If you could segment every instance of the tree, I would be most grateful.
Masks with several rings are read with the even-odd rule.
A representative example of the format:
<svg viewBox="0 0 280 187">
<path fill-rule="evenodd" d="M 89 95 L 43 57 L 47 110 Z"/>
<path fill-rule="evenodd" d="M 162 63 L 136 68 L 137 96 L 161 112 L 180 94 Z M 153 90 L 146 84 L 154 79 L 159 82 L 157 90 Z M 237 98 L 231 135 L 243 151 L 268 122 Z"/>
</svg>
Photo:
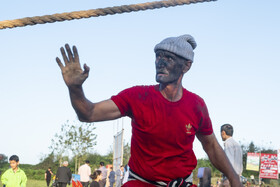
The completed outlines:
<svg viewBox="0 0 280 187">
<path fill-rule="evenodd" d="M 60 166 L 61 166 L 63 154 L 67 151 L 69 144 L 68 145 L 67 133 L 68 129 L 67 129 L 69 120 L 68 122 L 68 119 L 67 122 L 61 126 L 60 132 L 55 134 L 53 139 L 51 139 L 51 146 L 49 148 L 56 157 L 57 161 L 58 159 L 59 161 Z"/>
<path fill-rule="evenodd" d="M 66 123 L 62 125 L 60 133 L 55 134 L 54 140 L 53 138 L 52 140 L 52 144 L 51 148 L 54 152 L 58 153 L 59 157 L 62 158 L 62 155 L 68 151 L 72 153 L 74 155 L 75 161 L 75 173 L 77 173 L 77 169 L 79 164 L 80 166 L 81 159 L 85 158 L 90 148 L 94 147 L 95 144 L 96 146 L 96 140 L 97 136 L 94 132 L 95 128 L 93 124 L 94 123 L 86 123 L 76 122 L 70 123 L 68 120 Z"/>
<path fill-rule="evenodd" d="M 8 157 L 4 154 L 0 154 L 0 164 L 2 164 L 7 163 L 8 159 Z"/>
<path fill-rule="evenodd" d="M 70 149 L 74 155 L 76 160 L 75 161 L 75 172 L 77 172 L 77 169 L 80 164 L 82 158 L 85 158 L 87 151 L 95 145 L 96 145 L 96 141 L 97 135 L 93 133 L 93 132 L 95 128 L 93 125 L 93 123 L 82 123 L 80 124 L 73 124 L 71 125 L 67 135 L 69 139 L 68 140 L 68 144 Z"/>
<path fill-rule="evenodd" d="M 8 163 L 8 157 L 4 154 L 0 154 L 0 168 L 1 168 L 5 167 Z M 1 176 L 1 171 L 0 174 Z"/>
<path fill-rule="evenodd" d="M 100 162 L 104 162 L 105 164 L 105 165 L 114 163 L 113 162 L 113 153 L 114 152 L 110 151 L 105 155 L 101 155 L 98 153 L 91 153 L 87 154 L 87 155 L 86 159 L 90 161 L 91 168 L 92 166 L 93 168 L 94 169 L 98 169 L 100 165 Z"/>
<path fill-rule="evenodd" d="M 129 164 L 128 163 L 128 162 L 130 158 L 131 154 L 130 156 L 130 148 L 131 148 L 129 144 L 130 143 L 126 143 L 123 148 L 123 165 Z"/>
<path fill-rule="evenodd" d="M 51 153 L 47 155 L 43 155 L 40 159 L 40 163 L 39 163 L 36 165 L 35 166 L 36 169 L 46 169 L 50 167 L 54 170 L 53 171 L 59 167 L 59 163 L 58 159 L 57 161 L 53 152 L 51 152 Z"/>
<path fill-rule="evenodd" d="M 0 175 L 1 177 L 1 173 L 7 169 L 8 167 L 8 157 L 4 154 L 0 154 Z"/>
</svg>

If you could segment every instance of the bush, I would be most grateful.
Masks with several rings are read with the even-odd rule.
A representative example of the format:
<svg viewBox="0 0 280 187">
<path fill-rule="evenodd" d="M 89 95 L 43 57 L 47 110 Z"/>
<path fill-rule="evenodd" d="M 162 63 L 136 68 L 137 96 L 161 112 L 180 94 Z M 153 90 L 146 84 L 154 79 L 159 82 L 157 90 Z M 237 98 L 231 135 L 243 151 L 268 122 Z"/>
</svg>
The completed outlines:
<svg viewBox="0 0 280 187">
<path fill-rule="evenodd" d="M 24 170 L 26 174 L 28 179 L 40 180 L 44 180 L 45 174 L 45 170 L 40 169 L 36 170 L 30 168 L 28 169 L 22 169 Z"/>
</svg>

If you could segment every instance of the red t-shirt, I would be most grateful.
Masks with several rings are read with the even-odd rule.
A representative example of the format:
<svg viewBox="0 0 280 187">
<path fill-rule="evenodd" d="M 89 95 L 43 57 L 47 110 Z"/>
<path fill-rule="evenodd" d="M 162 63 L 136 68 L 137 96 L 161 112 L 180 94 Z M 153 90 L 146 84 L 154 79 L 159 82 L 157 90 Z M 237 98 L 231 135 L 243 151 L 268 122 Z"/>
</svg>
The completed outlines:
<svg viewBox="0 0 280 187">
<path fill-rule="evenodd" d="M 125 90 L 116 95 L 111 98 L 118 107 L 123 116 L 129 116 L 132 120 L 131 157 L 129 161 L 130 168 L 138 175 L 146 179 L 154 181 L 161 181 L 168 182 L 174 179 L 183 178 L 190 174 L 197 164 L 197 161 L 192 148 L 196 132 L 205 135 L 210 135 L 213 131 L 211 121 L 209 117 L 207 108 L 202 98 L 184 89 L 182 98 L 176 102 L 170 102 L 163 97 L 159 90 L 159 85 L 152 86 L 136 86 Z"/>
</svg>

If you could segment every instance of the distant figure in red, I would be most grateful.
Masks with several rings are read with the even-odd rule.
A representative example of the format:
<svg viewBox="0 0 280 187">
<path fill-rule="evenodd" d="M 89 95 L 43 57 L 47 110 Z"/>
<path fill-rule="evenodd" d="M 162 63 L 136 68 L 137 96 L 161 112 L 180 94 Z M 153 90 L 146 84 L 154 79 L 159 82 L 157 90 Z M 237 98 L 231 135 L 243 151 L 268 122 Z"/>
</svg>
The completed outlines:
<svg viewBox="0 0 280 187">
<path fill-rule="evenodd" d="M 225 154 L 214 135 L 211 122 L 206 105 L 201 97 L 189 91 L 182 86 L 182 81 L 184 74 L 188 72 L 193 64 L 194 54 L 193 50 L 195 49 L 197 44 L 191 35 L 182 35 L 182 36 L 166 38 L 155 46 L 154 50 L 155 54 L 156 80 L 159 84 L 146 86 L 137 86 L 126 89 L 109 99 L 97 103 L 93 103 L 86 98 L 82 86 L 83 82 L 88 78 L 90 68 L 84 63 L 84 70 L 81 68 L 77 49 L 74 45 L 72 51 L 67 43 L 65 46 L 66 50 L 61 47 L 64 65 L 58 57 L 56 60 L 62 72 L 63 78 L 69 90 L 72 105 L 78 116 L 80 121 L 87 122 L 94 122 L 118 119 L 119 117 L 127 116 L 131 118 L 132 129 L 131 148 L 131 156 L 129 162 L 130 171 L 129 180 L 124 186 L 128 187 L 149 186 L 192 186 L 192 172 L 196 167 L 197 161 L 192 148 L 195 137 L 199 139 L 202 145 L 213 165 L 225 174 L 233 187 L 242 187 L 238 176 L 234 171 Z M 141 57 L 141 51 L 138 51 L 139 55 L 131 59 L 133 64 L 135 58 Z"/>
</svg>

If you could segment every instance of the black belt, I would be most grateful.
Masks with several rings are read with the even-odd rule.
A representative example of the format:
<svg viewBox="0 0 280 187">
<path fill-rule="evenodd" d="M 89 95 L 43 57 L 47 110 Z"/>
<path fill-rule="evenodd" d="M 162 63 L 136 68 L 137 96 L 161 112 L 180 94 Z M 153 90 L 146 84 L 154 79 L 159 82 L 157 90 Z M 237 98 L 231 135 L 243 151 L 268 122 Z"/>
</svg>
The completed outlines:
<svg viewBox="0 0 280 187">
<path fill-rule="evenodd" d="M 158 181 L 153 181 L 146 179 L 145 179 L 137 174 L 133 171 L 132 171 L 130 167 L 129 172 L 128 182 L 129 181 L 134 180 L 138 180 L 144 182 L 155 185 L 155 186 L 159 186 L 174 187 L 189 187 L 193 184 L 190 182 L 186 182 L 187 178 L 191 175 L 189 175 L 184 178 L 179 178 L 171 181 L 167 183 L 166 182 Z"/>
</svg>

